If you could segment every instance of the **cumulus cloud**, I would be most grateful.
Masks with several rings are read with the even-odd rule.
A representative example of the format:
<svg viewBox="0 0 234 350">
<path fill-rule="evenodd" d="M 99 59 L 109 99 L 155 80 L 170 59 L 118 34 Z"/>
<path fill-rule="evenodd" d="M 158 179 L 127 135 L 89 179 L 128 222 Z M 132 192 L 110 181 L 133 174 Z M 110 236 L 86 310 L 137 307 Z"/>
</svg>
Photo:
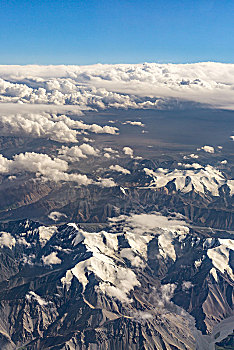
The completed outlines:
<svg viewBox="0 0 234 350">
<path fill-rule="evenodd" d="M 52 253 L 46 256 L 42 256 L 42 260 L 44 265 L 48 265 L 61 264 L 62 260 L 57 257 L 57 252 L 52 252 Z"/>
<path fill-rule="evenodd" d="M 80 158 L 87 158 L 87 156 L 97 156 L 99 155 L 99 151 L 88 144 L 83 144 L 80 146 L 75 146 L 71 147 L 63 146 L 62 147 L 58 152 L 59 153 L 58 157 L 62 159 L 67 160 L 71 162 L 79 161 Z"/>
<path fill-rule="evenodd" d="M 114 135 L 119 130 L 115 127 L 107 126 L 101 126 L 97 124 L 86 124 L 82 121 L 74 120 L 65 115 L 60 115 L 44 113 L 30 113 L 22 114 L 16 113 L 18 114 L 12 114 L 0 115 L 0 135 L 10 136 L 8 135 L 19 136 L 24 136 L 34 138 L 47 138 L 59 142 L 78 142 L 76 137 L 78 133 L 86 131 L 94 133 L 105 133 Z"/>
<path fill-rule="evenodd" d="M 119 152 L 115 150 L 114 150 L 110 147 L 106 147 L 105 146 L 104 151 L 111 153 L 114 153 L 112 154 L 117 153 Z"/>
<path fill-rule="evenodd" d="M 65 146 L 62 146 L 62 148 L 58 150 L 59 155 L 58 156 L 59 158 L 72 162 L 79 161 L 80 158 L 87 158 L 87 157 L 82 151 L 79 147 L 80 146 L 74 146 L 70 148 Z"/>
<path fill-rule="evenodd" d="M 213 153 L 215 152 L 214 147 L 206 145 L 204 147 L 203 145 L 200 149 L 198 148 L 197 150 L 203 150 L 205 152 L 214 154 Z"/>
<path fill-rule="evenodd" d="M 86 137 L 85 138 L 84 136 L 83 141 L 87 143 L 88 142 L 92 143 L 93 141 L 94 143 L 94 140 Z"/>
<path fill-rule="evenodd" d="M 100 178 L 96 181 L 89 178 L 85 174 L 69 173 L 69 167 L 67 161 L 57 158 L 52 158 L 48 155 L 39 153 L 31 152 L 27 152 L 14 155 L 12 159 L 5 158 L 1 153 L 0 156 L 0 174 L 10 175 L 17 174 L 25 172 L 34 173 L 38 177 L 42 177 L 42 179 L 49 180 L 57 182 L 61 181 L 66 182 L 75 182 L 79 185 L 84 185 L 86 186 L 92 184 L 97 185 L 103 187 L 112 187 L 117 186 L 113 179 L 109 178 Z M 88 153 L 91 150 L 85 148 Z M 64 151 L 67 151 L 66 147 Z M 70 158 L 73 160 L 75 158 Z"/>
<path fill-rule="evenodd" d="M 131 148 L 126 146 L 126 147 L 123 148 L 123 151 L 124 153 L 132 158 L 133 156 L 133 149 Z"/>
<path fill-rule="evenodd" d="M 109 178 L 102 178 L 104 179 L 99 179 L 97 183 L 98 184 L 102 187 L 113 187 L 117 186 L 117 185 L 113 179 Z"/>
<path fill-rule="evenodd" d="M 71 174 L 67 173 L 68 169 L 68 163 L 64 160 L 56 158 L 52 158 L 47 155 L 33 152 L 28 152 L 24 153 L 21 153 L 13 156 L 13 159 L 8 159 L 4 157 L 0 153 L 0 173 L 5 174 L 15 174 L 23 172 L 27 172 L 34 173 L 38 176 L 42 176 L 47 179 L 57 182 L 60 181 L 72 181 L 76 182 L 80 185 L 87 185 L 93 182 L 86 175 L 78 174 Z"/>
<path fill-rule="evenodd" d="M 199 158 L 199 156 L 195 154 L 191 153 L 193 154 L 188 155 L 183 157 L 183 159 L 189 159 L 190 158 L 195 159 Z"/>
<path fill-rule="evenodd" d="M 104 157 L 108 159 L 112 157 L 111 156 L 110 154 L 106 152 L 105 154 L 104 152 Z"/>
<path fill-rule="evenodd" d="M 109 167 L 110 169 L 111 170 L 125 174 L 125 175 L 130 174 L 132 173 L 128 170 L 124 168 L 119 165 L 112 165 Z"/>
<path fill-rule="evenodd" d="M 15 239 L 10 233 L 6 232 L 0 232 L 0 247 L 3 248 L 4 246 L 10 248 L 11 250 L 13 246 L 15 246 L 16 241 Z"/>
<path fill-rule="evenodd" d="M 7 136 L 11 135 L 18 136 L 24 136 L 34 138 L 47 138 L 55 141 L 62 142 L 77 142 L 76 136 L 78 131 L 72 129 L 63 121 L 53 121 L 48 114 L 16 114 L 14 115 L 0 116 L 0 134 Z"/>
<path fill-rule="evenodd" d="M 76 106 L 81 110 L 92 109 L 121 108 L 153 108 L 158 106 L 159 99 L 154 99 L 149 101 L 143 97 L 141 98 L 133 94 L 127 94 L 124 92 L 112 91 L 104 87 L 99 87 L 94 84 L 87 84 L 86 80 L 84 85 L 82 83 L 82 78 L 80 75 L 77 79 L 63 78 L 52 78 L 44 81 L 39 79 L 34 80 L 28 77 L 20 77 L 19 83 L 14 81 L 10 82 L 0 78 L 0 102 L 7 103 L 27 104 L 48 105 L 54 105 L 58 107 L 71 105 Z M 32 88 L 26 84 L 35 86 Z M 15 77 L 10 79 L 15 80 Z"/>
<path fill-rule="evenodd" d="M 97 156 L 99 152 L 98 150 L 93 148 L 93 147 L 88 144 L 83 144 L 80 146 L 79 147 L 84 154 L 87 155 L 93 156 Z"/>
<path fill-rule="evenodd" d="M 227 160 L 224 160 L 219 163 L 226 165 L 228 162 Z"/>
<path fill-rule="evenodd" d="M 146 125 L 144 124 L 140 121 L 128 121 L 121 123 L 125 125 L 127 124 L 131 124 L 130 125 L 143 127 Z"/>
</svg>

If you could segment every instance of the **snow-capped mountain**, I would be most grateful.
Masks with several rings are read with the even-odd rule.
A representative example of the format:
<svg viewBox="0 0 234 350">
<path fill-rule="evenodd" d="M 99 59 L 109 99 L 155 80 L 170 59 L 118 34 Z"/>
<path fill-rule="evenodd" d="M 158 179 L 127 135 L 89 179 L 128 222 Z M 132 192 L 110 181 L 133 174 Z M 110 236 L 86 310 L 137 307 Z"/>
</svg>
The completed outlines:
<svg viewBox="0 0 234 350">
<path fill-rule="evenodd" d="M 191 228 L 180 214 L 164 216 L 156 212 L 145 214 L 122 215 L 111 219 L 105 227 L 95 230 L 82 228 L 74 223 L 58 226 L 46 226 L 27 220 L 2 224 L 0 228 L 1 266 L 0 318 L 1 322 L 1 349 L 49 349 L 143 349 L 202 349 L 214 348 L 214 344 L 232 331 L 233 252 L 234 244 L 231 233 L 217 230 L 211 234 L 207 231 Z M 223 331 L 213 331 L 216 325 L 228 322 Z"/>
</svg>

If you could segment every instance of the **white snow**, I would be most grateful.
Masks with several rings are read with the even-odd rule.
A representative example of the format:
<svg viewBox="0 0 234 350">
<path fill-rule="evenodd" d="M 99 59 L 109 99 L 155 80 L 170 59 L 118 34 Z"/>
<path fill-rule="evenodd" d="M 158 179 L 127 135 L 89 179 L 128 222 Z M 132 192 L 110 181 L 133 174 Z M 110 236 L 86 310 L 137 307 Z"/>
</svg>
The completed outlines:
<svg viewBox="0 0 234 350">
<path fill-rule="evenodd" d="M 175 250 L 173 244 L 174 236 L 172 232 L 170 232 L 164 231 L 166 232 L 162 234 L 158 237 L 159 251 L 160 253 L 163 257 L 165 259 L 168 257 L 175 261 L 176 259 L 176 255 Z"/>
<path fill-rule="evenodd" d="M 47 226 L 49 227 L 44 226 L 40 226 L 38 229 L 39 239 L 40 242 L 42 247 L 46 244 L 49 239 L 57 232 L 57 227 L 55 226 Z"/>
<path fill-rule="evenodd" d="M 83 291 L 87 287 L 88 281 L 86 274 L 94 273 L 96 277 L 100 279 L 99 287 L 102 292 L 115 297 L 123 301 L 124 302 L 129 301 L 127 295 L 135 286 L 140 285 L 133 271 L 117 263 L 121 260 L 118 256 L 118 239 L 117 235 L 103 231 L 96 233 L 90 233 L 82 231 L 82 236 L 78 232 L 78 238 L 74 240 L 74 244 L 77 244 L 82 241 L 88 251 L 92 252 L 92 256 L 88 259 L 80 262 L 73 268 L 67 271 L 65 276 L 61 280 L 68 288 L 74 275 L 83 286 Z"/>
<path fill-rule="evenodd" d="M 26 293 L 26 298 L 30 303 L 33 299 L 34 300 L 41 306 L 44 306 L 48 304 L 44 299 L 39 296 L 39 295 L 32 291 L 30 291 L 27 295 Z"/>
<path fill-rule="evenodd" d="M 219 196 L 219 189 L 222 185 L 226 184 L 230 188 L 231 192 L 230 194 L 233 195 L 234 191 L 234 180 L 227 180 L 221 171 L 210 165 L 204 167 L 200 166 L 198 169 L 180 170 L 176 169 L 172 170 L 159 168 L 155 170 L 144 168 L 145 173 L 152 178 L 149 188 L 158 188 L 166 186 L 169 181 L 174 181 L 177 190 L 186 193 L 190 192 L 193 187 L 195 191 L 199 193 L 205 193 L 206 190 L 210 192 L 214 196 Z"/>
<path fill-rule="evenodd" d="M 230 254 L 234 249 L 234 240 L 228 239 L 219 239 L 219 246 L 209 249 L 208 248 L 207 254 L 209 258 L 210 258 L 214 267 L 218 270 L 223 273 L 227 273 L 233 281 L 234 275 L 231 267 L 229 263 L 230 259 Z"/>
<path fill-rule="evenodd" d="M 125 258 L 131 263 L 132 267 L 142 269 L 145 267 L 145 260 L 147 256 L 148 243 L 156 236 L 158 236 L 158 243 L 161 256 L 165 259 L 170 258 L 175 260 L 176 256 L 173 244 L 174 239 L 179 236 L 184 237 L 190 231 L 185 222 L 173 217 L 165 217 L 157 213 L 150 214 L 138 214 L 127 216 L 121 216 L 109 220 L 113 228 L 117 224 L 123 223 L 123 227 L 119 231 L 108 232 L 104 231 L 96 232 L 86 232 L 82 230 L 77 230 L 76 236 L 71 244 L 76 245 L 81 244 L 85 245 L 87 251 L 91 253 L 91 257 L 78 263 L 71 269 L 67 271 L 65 275 L 61 280 L 62 284 L 69 289 L 72 280 L 75 276 L 83 286 L 84 292 L 89 281 L 88 277 L 92 272 L 99 281 L 98 287 L 100 291 L 110 296 L 115 297 L 124 302 L 129 302 L 129 292 L 140 285 L 133 270 L 129 269 L 125 263 Z M 129 248 L 119 248 L 118 235 L 123 235 L 129 244 Z"/>
<path fill-rule="evenodd" d="M 120 186 L 120 188 L 121 192 L 125 195 L 127 195 L 127 194 L 124 188 Z"/>
</svg>

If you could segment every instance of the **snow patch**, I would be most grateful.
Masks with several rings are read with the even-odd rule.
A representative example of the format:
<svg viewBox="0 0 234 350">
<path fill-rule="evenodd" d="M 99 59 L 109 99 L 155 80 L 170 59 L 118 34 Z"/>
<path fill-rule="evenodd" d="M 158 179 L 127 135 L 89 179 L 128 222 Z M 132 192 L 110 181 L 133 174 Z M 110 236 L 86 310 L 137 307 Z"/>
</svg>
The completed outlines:
<svg viewBox="0 0 234 350">
<path fill-rule="evenodd" d="M 37 294 L 35 292 L 31 291 L 27 294 L 26 295 L 26 299 L 30 302 L 35 301 L 41 306 L 45 306 L 49 303 L 47 302 Z"/>
</svg>

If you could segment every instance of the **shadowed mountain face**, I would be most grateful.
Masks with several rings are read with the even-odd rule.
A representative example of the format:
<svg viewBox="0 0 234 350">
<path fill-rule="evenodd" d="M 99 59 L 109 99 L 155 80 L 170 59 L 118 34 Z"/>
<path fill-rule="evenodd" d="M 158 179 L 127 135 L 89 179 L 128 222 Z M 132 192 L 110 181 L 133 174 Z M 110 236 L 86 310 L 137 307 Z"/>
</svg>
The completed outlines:
<svg viewBox="0 0 234 350">
<path fill-rule="evenodd" d="M 89 349 L 202 350 L 215 349 L 215 343 L 220 347 L 230 343 L 233 329 L 233 291 L 234 245 L 233 241 L 234 221 L 233 142 L 230 138 L 233 133 L 233 112 L 188 108 L 188 109 L 160 110 L 110 110 L 103 112 L 86 112 L 84 116 L 43 115 L 40 128 L 34 127 L 31 136 L 18 133 L 18 126 L 32 125 L 38 117 L 32 114 L 3 120 L 6 134 L 1 136 L 0 175 L 0 349 Z M 69 135 L 63 132 L 69 128 Z"/>
</svg>

